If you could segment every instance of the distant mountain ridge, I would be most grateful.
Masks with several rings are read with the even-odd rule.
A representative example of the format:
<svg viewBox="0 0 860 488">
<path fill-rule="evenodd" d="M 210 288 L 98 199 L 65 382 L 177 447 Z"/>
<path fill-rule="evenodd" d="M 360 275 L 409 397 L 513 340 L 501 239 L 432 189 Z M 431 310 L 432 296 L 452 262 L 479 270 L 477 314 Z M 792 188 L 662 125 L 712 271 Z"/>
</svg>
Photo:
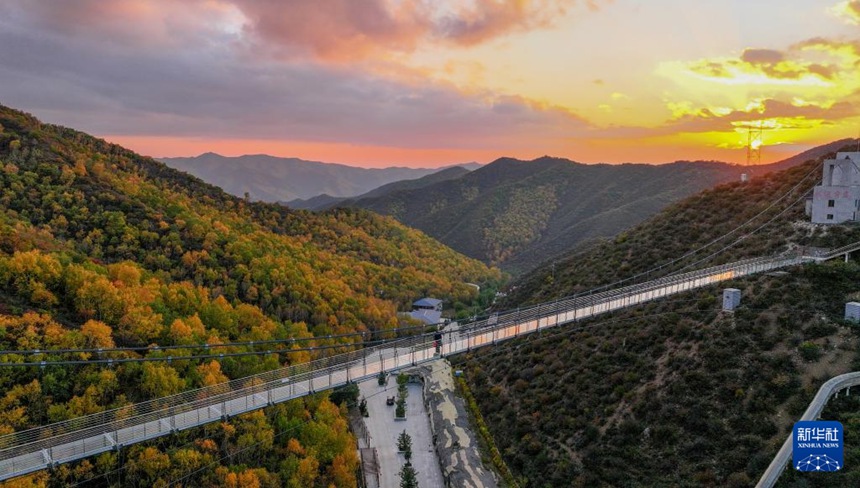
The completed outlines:
<svg viewBox="0 0 860 488">
<path fill-rule="evenodd" d="M 160 158 L 161 162 L 171 167 L 198 177 L 234 195 L 242 197 L 247 193 L 251 200 L 273 202 L 312 198 L 324 194 L 336 197 L 350 197 L 363 194 L 381 186 L 392 182 L 419 178 L 439 171 L 445 168 L 408 168 L 404 167 L 376 168 L 363 168 L 333 163 L 328 163 L 291 158 L 276 157 L 262 154 L 227 157 L 211 152 L 194 157 Z M 461 166 L 468 168 L 478 167 L 478 163 L 467 163 Z"/>
<path fill-rule="evenodd" d="M 386 184 L 353 198 L 345 197 L 336 197 L 324 194 L 305 200 L 299 199 L 284 203 L 291 208 L 313 210 L 323 210 L 340 205 L 347 201 L 381 197 L 401 191 L 417 190 L 437 183 L 457 179 L 471 171 L 461 166 L 453 166 L 416 179 L 402 180 Z"/>
<path fill-rule="evenodd" d="M 630 164 L 583 164 L 565 159 L 545 156 L 531 161 L 503 158 L 462 176 L 411 190 L 407 189 L 337 202 L 336 206 L 354 206 L 393 216 L 407 225 L 418 228 L 468 256 L 499 265 L 514 273 L 525 271 L 548 259 L 593 239 L 609 237 L 644 220 L 672 202 L 717 184 L 740 179 L 743 167 L 719 162 L 679 162 L 662 165 Z"/>
</svg>

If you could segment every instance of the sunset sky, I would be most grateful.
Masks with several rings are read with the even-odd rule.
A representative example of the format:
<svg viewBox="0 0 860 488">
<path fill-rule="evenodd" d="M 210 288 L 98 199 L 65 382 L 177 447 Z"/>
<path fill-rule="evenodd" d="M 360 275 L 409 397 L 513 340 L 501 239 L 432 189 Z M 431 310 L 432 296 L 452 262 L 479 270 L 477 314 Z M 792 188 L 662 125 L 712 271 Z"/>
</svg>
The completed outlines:
<svg viewBox="0 0 860 488">
<path fill-rule="evenodd" d="M 684 159 L 711 159 L 744 163 L 748 124 L 764 126 L 763 162 L 771 162 L 820 144 L 860 134 L 860 0 L 62 0 L 0 0 L 0 103 L 30 112 L 44 120 L 80 129 L 155 157 L 195 155 L 209 151 L 230 155 L 263 153 L 366 166 L 437 166 L 509 156 L 529 159 L 546 154 L 586 162 L 667 162 Z"/>
</svg>

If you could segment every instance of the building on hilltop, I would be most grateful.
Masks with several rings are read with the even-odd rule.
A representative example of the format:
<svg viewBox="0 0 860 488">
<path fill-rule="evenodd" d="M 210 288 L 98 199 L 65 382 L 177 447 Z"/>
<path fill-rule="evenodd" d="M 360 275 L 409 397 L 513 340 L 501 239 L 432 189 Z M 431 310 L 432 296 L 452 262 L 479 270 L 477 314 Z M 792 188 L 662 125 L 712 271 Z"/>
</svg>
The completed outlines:
<svg viewBox="0 0 860 488">
<path fill-rule="evenodd" d="M 443 305 L 442 300 L 431 298 L 423 298 L 413 303 L 413 309 L 409 315 L 413 318 L 421 321 L 428 325 L 433 324 L 437 324 L 441 322 L 441 317 Z"/>
<path fill-rule="evenodd" d="M 836 158 L 824 161 L 822 183 L 814 188 L 811 209 L 811 218 L 813 223 L 830 224 L 835 224 L 860 220 L 860 152 L 838 152 Z"/>
</svg>

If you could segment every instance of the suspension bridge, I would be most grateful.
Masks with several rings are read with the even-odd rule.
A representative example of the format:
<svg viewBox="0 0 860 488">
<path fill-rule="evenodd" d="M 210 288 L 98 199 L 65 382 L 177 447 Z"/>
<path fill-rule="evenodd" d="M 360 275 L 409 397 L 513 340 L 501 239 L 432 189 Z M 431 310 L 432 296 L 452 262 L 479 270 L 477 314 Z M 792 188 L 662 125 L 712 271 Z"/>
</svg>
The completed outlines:
<svg viewBox="0 0 860 488">
<path fill-rule="evenodd" d="M 641 283 L 546 303 L 493 316 L 464 326 L 444 329 L 440 346 L 435 343 L 433 335 L 419 335 L 310 362 L 291 366 L 221 384 L 10 434 L 0 437 L 0 481 L 12 478 L 206 424 L 310 394 L 452 355 L 608 313 L 728 280 L 811 262 L 825 261 L 860 250 L 860 242 L 825 253 L 794 253 L 745 260 L 667 276 Z"/>
</svg>

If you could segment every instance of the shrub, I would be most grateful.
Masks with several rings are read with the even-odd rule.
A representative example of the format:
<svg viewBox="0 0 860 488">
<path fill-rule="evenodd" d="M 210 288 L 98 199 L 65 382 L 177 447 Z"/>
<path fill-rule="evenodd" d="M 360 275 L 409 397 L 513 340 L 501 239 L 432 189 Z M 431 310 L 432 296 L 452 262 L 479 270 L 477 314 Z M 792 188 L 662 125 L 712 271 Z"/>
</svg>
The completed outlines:
<svg viewBox="0 0 860 488">
<path fill-rule="evenodd" d="M 801 356 L 804 360 L 809 362 L 818 360 L 821 357 L 822 353 L 821 347 L 813 342 L 807 341 L 802 343 L 798 346 L 798 350 Z"/>
</svg>

